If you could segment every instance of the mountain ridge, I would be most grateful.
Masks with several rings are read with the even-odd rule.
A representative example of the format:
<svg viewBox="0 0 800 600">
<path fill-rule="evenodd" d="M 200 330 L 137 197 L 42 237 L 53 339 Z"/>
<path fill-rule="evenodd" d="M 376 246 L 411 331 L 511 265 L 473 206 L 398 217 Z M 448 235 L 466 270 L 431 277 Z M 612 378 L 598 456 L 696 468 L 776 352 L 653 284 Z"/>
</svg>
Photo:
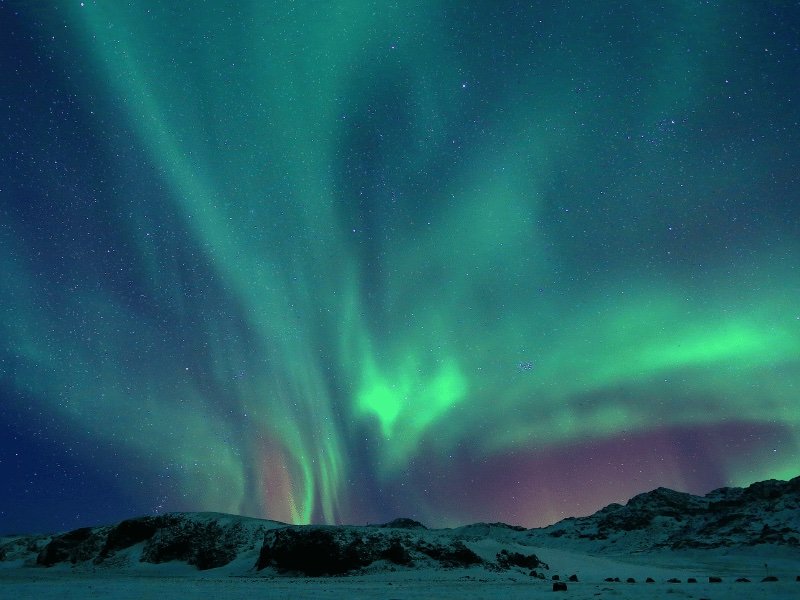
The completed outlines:
<svg viewBox="0 0 800 600">
<path fill-rule="evenodd" d="M 591 547 L 595 551 L 616 551 L 621 548 L 626 552 L 636 552 L 688 548 L 703 549 L 770 544 L 800 547 L 800 476 L 787 481 L 769 480 L 754 483 L 744 488 L 726 487 L 715 489 L 702 497 L 661 487 L 635 496 L 625 504 L 611 504 L 591 515 L 584 517 L 569 517 L 547 527 L 529 530 L 530 535 L 539 538 L 545 546 L 544 537 L 562 539 L 561 545 L 566 547 L 565 541 L 570 540 L 573 544 Z"/>
<path fill-rule="evenodd" d="M 232 574 L 292 574 L 304 576 L 339 575 L 372 570 L 480 568 L 497 571 L 510 570 L 543 577 L 541 570 L 549 568 L 538 556 L 549 549 L 572 549 L 591 554 L 630 554 L 665 550 L 708 549 L 766 545 L 800 549 L 800 476 L 789 481 L 767 480 L 742 488 L 718 488 L 701 497 L 661 487 L 632 497 L 625 505 L 613 503 L 586 517 L 571 517 L 544 528 L 529 529 L 503 523 L 476 523 L 455 528 L 431 529 L 413 519 L 401 518 L 377 525 L 292 525 L 275 521 L 217 513 L 172 513 L 139 517 L 104 526 L 81 528 L 58 534 L 0 538 L 0 568 L 8 565 L 51 568 L 136 570 L 180 563 L 190 570 L 222 569 Z"/>
</svg>

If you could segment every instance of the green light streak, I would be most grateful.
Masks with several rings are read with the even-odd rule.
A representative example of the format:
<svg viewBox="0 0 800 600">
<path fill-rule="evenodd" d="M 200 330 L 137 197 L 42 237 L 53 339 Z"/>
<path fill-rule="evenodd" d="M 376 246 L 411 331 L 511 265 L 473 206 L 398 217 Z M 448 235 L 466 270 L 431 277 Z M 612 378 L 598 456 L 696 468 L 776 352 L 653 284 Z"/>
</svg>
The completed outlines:
<svg viewBox="0 0 800 600">
<path fill-rule="evenodd" d="M 298 523 L 338 521 L 349 512 L 347 481 L 359 476 L 353 455 L 369 437 L 377 486 L 384 486 L 419 458 L 439 466 L 452 451 L 467 444 L 488 455 L 522 448 L 555 446 L 659 426 L 742 420 L 800 426 L 798 366 L 800 330 L 795 299 L 800 297 L 800 275 L 773 262 L 777 254 L 795 266 L 800 248 L 750 240 L 757 249 L 751 259 L 697 257 L 727 273 L 688 283 L 677 281 L 661 248 L 654 263 L 604 273 L 605 264 L 571 264 L 568 250 L 596 233 L 564 225 L 580 210 L 601 221 L 632 207 L 620 220 L 619 239 L 660 228 L 678 209 L 657 198 L 664 182 L 642 174 L 662 171 L 678 160 L 670 150 L 620 172 L 618 185 L 634 199 L 575 197 L 569 183 L 603 175 L 582 170 L 598 148 L 614 159 L 617 146 L 605 147 L 587 132 L 597 117 L 595 102 L 575 92 L 576 81 L 585 79 L 593 97 L 614 97 L 634 66 L 610 68 L 591 46 L 575 45 L 580 65 L 558 50 L 535 53 L 540 65 L 521 70 L 499 91 L 479 87 L 493 72 L 449 35 L 443 5 L 434 1 L 372 11 L 355 1 L 326 6 L 311 3 L 253 2 L 232 6 L 100 3 L 66 9 L 105 78 L 100 89 L 118 99 L 132 129 L 169 189 L 161 199 L 129 199 L 133 243 L 154 296 L 183 306 L 176 269 L 163 266 L 160 243 L 141 235 L 148 205 L 169 204 L 226 290 L 248 333 L 247 341 L 230 341 L 230 320 L 209 317 L 194 321 L 206 344 L 208 377 L 226 396 L 218 399 L 178 359 L 159 322 L 127 311 L 111 293 L 85 289 L 65 300 L 62 314 L 34 308 L 47 293 L 21 247 L 3 246 L 0 261 L 8 292 L 0 297 L 0 330 L 21 357 L 16 384 L 50 403 L 50 409 L 96 436 L 125 437 L 125 443 L 180 466 L 181 488 L 208 509 L 269 515 L 252 490 L 280 491 L 282 511 Z M 722 55 L 718 11 L 687 2 L 671 2 L 676 18 L 651 32 L 659 40 L 640 76 L 645 98 L 633 113 L 605 111 L 604 136 L 626 139 L 617 130 L 699 110 L 699 86 Z M 274 441 L 289 484 L 261 481 L 251 465 L 270 458 L 239 453 L 239 436 Z M 79 316 L 94 328 L 94 339 L 81 339 L 62 315 Z M 687 57 L 686 48 L 700 40 L 707 54 Z M 349 139 L 370 131 L 365 150 Z M 685 204 L 712 202 L 688 191 Z M 384 131 L 403 131 L 385 143 L 378 140 Z"/>
<path fill-rule="evenodd" d="M 468 389 L 467 380 L 452 360 L 442 362 L 426 379 L 424 367 L 419 360 L 411 357 L 399 363 L 401 367 L 394 378 L 383 377 L 372 364 L 367 364 L 360 390 L 357 395 L 357 412 L 364 416 L 375 416 L 379 422 L 382 435 L 386 440 L 385 450 L 389 464 L 384 466 L 390 469 L 399 465 L 413 452 L 423 435 L 454 407 L 465 399 Z"/>
</svg>

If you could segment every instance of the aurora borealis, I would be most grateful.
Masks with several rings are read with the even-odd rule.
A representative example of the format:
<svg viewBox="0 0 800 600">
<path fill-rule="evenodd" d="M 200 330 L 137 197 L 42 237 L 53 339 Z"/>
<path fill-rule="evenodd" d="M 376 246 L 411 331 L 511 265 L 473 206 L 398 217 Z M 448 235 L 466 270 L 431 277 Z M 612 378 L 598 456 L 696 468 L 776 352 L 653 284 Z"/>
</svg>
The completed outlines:
<svg viewBox="0 0 800 600">
<path fill-rule="evenodd" d="M 541 526 L 659 486 L 704 493 L 715 487 L 796 476 L 800 455 L 800 6 L 795 3 L 669 1 L 663 3 L 410 1 L 64 2 L 0 2 L 3 149 L 0 155 L 0 477 L 0 530 L 68 527 L 155 511 L 202 510 L 238 513 L 298 523 L 365 523 L 405 516 L 442 526 L 482 520 Z"/>
</svg>

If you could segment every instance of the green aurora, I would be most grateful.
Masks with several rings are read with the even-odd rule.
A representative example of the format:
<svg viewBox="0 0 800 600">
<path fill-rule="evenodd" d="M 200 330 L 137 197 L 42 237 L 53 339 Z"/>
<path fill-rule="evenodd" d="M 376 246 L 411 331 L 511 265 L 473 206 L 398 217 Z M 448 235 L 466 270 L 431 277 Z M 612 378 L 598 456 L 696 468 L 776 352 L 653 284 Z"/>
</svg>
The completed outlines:
<svg viewBox="0 0 800 600">
<path fill-rule="evenodd" d="M 701 434 L 721 425 L 774 429 L 776 438 L 742 452 L 718 447 L 703 459 L 710 486 L 795 475 L 800 451 L 800 265 L 797 105 L 785 102 L 778 41 L 762 52 L 766 26 L 756 5 L 672 0 L 659 9 L 631 3 L 612 10 L 603 3 L 487 3 L 413 2 L 60 3 L 26 10 L 72 54 L 62 61 L 104 159 L 68 173 L 44 172 L 38 184 L 61 209 L 46 214 L 45 229 L 66 227 L 59 261 L 36 254 L 52 242 L 36 242 L 6 210 L 0 244 L 0 323 L 8 398 L 63 423 L 62 438 L 103 439 L 144 473 L 168 470 L 181 497 L 168 501 L 173 508 L 243 513 L 300 523 L 362 521 L 411 512 L 438 525 L 482 518 L 536 525 L 560 515 L 561 508 L 519 499 L 513 507 L 488 500 L 485 514 L 430 498 L 414 482 L 445 471 L 458 496 L 481 474 L 487 497 L 505 494 L 479 466 L 482 461 L 557 451 L 670 428 Z M 587 510 L 659 484 L 684 489 L 703 485 L 675 456 L 662 455 L 665 466 L 635 480 L 601 468 L 596 481 L 576 481 L 558 502 Z M 104 231 L 89 244 L 67 239 L 102 212 Z M 46 149 L 74 165 L 64 124 Z M 13 185 L 4 189 L 5 202 L 25 204 L 24 188 Z"/>
</svg>

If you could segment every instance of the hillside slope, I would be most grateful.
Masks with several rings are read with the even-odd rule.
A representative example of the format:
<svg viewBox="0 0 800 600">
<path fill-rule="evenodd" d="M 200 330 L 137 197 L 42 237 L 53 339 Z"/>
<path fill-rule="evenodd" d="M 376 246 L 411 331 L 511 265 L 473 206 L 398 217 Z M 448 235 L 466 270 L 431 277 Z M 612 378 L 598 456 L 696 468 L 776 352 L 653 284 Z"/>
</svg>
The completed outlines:
<svg viewBox="0 0 800 600">
<path fill-rule="evenodd" d="M 604 552 L 627 553 L 669 549 L 705 549 L 753 546 L 764 544 L 800 548 L 800 476 L 788 481 L 771 480 L 755 483 L 746 488 L 719 488 L 702 497 L 662 488 L 635 496 L 626 505 L 612 504 L 587 517 L 568 518 L 548 527 L 528 531 L 528 537 L 543 546 L 572 547 Z"/>
</svg>

